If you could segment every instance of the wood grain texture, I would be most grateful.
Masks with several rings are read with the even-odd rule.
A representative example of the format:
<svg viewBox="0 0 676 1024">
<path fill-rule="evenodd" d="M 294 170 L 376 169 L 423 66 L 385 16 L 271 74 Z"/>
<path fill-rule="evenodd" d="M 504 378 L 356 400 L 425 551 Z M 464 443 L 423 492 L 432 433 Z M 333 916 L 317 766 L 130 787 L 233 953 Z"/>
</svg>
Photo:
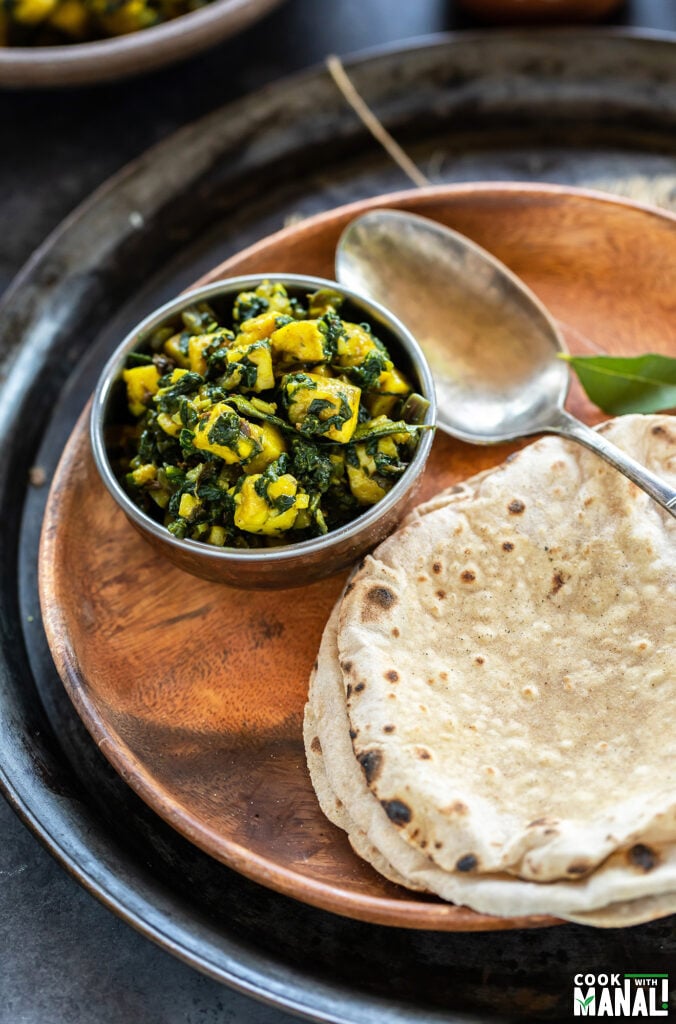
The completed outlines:
<svg viewBox="0 0 676 1024">
<path fill-rule="evenodd" d="M 498 919 L 407 893 L 382 879 L 353 854 L 345 836 L 326 821 L 320 811 L 306 771 L 300 728 L 308 678 L 327 616 L 344 583 L 341 575 L 302 590 L 267 592 L 233 590 L 186 575 L 159 556 L 137 535 L 100 483 L 89 452 L 86 410 L 72 434 L 54 479 L 43 529 L 39 566 L 42 609 L 51 649 L 65 686 L 91 734 L 117 770 L 156 812 L 206 852 L 264 885 L 332 911 L 375 923 L 440 930 L 487 930 L 553 924 L 552 917 Z M 648 350 L 676 354 L 676 321 L 669 286 L 676 276 L 676 218 L 626 203 L 554 187 L 464 186 L 428 190 L 363 202 L 313 218 L 265 240 L 215 270 L 208 279 L 243 273 L 296 272 L 332 276 L 333 251 L 340 232 L 352 216 L 375 205 L 398 205 L 438 219 L 482 243 L 524 277 L 558 318 L 572 350 L 630 354 Z M 481 469 L 502 461 L 515 446 L 476 449 L 441 435 L 436 439 L 421 490 L 421 499 Z M 568 406 L 591 423 L 602 418 L 574 388 Z"/>
</svg>

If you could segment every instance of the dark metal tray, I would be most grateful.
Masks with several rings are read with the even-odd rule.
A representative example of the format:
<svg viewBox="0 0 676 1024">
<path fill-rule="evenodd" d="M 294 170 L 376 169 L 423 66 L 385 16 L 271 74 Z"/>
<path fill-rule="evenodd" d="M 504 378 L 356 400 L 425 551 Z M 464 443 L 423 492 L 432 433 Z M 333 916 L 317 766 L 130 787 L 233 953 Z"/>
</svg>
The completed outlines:
<svg viewBox="0 0 676 1024">
<path fill-rule="evenodd" d="M 154 816 L 112 771 L 80 724 L 55 673 L 41 626 L 36 589 L 36 554 L 46 490 L 28 470 L 39 465 L 48 479 L 108 351 L 133 322 L 219 261 L 295 217 L 405 186 L 400 171 L 378 150 L 321 68 L 276 85 L 177 133 L 113 179 L 63 224 L 21 272 L 2 304 L 3 399 L 0 405 L 0 470 L 2 598 L 0 613 L 0 776 L 5 793 L 27 823 L 74 875 L 115 912 L 179 957 L 226 983 L 317 1020 L 358 1022 L 568 1018 L 572 1012 L 572 977 L 576 971 L 663 969 L 676 962 L 676 940 L 669 920 L 625 931 L 600 932 L 573 926 L 530 932 L 461 935 L 408 932 L 361 924 L 309 908 L 251 884 L 193 848 Z M 676 48 L 669 38 L 572 31 L 450 36 L 358 58 L 348 66 L 358 88 L 433 181 L 544 180 L 609 189 L 674 207 L 676 200 Z"/>
</svg>

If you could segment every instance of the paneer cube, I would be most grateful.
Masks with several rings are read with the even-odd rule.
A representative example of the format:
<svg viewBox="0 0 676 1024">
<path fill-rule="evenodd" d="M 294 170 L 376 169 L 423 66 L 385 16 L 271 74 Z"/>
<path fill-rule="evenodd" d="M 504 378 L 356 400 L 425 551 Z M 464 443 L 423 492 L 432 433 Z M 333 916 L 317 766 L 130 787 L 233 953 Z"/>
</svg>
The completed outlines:
<svg viewBox="0 0 676 1024">
<path fill-rule="evenodd" d="M 190 370 L 204 376 L 207 370 L 207 366 L 206 351 L 214 344 L 215 338 L 213 334 L 193 335 L 190 337 L 188 345 L 189 367 Z"/>
<path fill-rule="evenodd" d="M 190 372 L 188 368 L 178 368 L 173 369 L 168 379 L 169 383 L 162 390 L 167 390 L 179 382 L 186 374 Z"/>
<path fill-rule="evenodd" d="M 211 452 L 224 460 L 227 464 L 245 463 L 260 452 L 263 448 L 252 425 L 243 419 L 230 407 L 223 403 L 215 403 L 204 417 L 197 424 L 193 440 L 194 447 L 200 450 Z"/>
<path fill-rule="evenodd" d="M 326 337 L 319 320 L 303 320 L 289 323 L 277 329 L 270 337 L 273 354 L 276 360 L 289 364 L 298 362 L 311 363 L 323 363 L 326 359 Z"/>
<path fill-rule="evenodd" d="M 279 315 L 294 315 L 294 303 L 290 299 L 284 286 L 280 283 L 272 283 L 266 280 L 253 291 L 240 293 L 237 297 L 233 311 L 233 319 L 242 323 L 259 315 L 266 311 Z"/>
<path fill-rule="evenodd" d="M 356 466 L 347 461 L 347 471 L 350 489 L 359 503 L 363 505 L 371 505 L 377 503 L 387 492 L 377 480 L 373 478 L 376 471 L 376 465 L 373 456 L 368 454 L 365 444 L 356 444 L 354 449 L 359 465 Z"/>
<path fill-rule="evenodd" d="M 227 536 L 225 528 L 219 525 L 213 525 L 210 529 L 206 540 L 208 544 L 221 547 L 225 546 Z"/>
<path fill-rule="evenodd" d="M 393 460 L 398 460 L 399 454 L 395 440 L 395 438 L 399 438 L 401 441 L 402 436 L 401 433 L 380 438 L 377 443 L 378 452 Z M 411 440 L 405 435 L 403 436 L 406 441 Z"/>
<path fill-rule="evenodd" d="M 238 337 L 234 340 L 237 345 L 248 345 L 258 341 L 269 339 L 278 326 L 280 314 L 274 311 L 269 311 L 248 319 L 240 325 Z"/>
<path fill-rule="evenodd" d="M 284 438 L 279 429 L 271 423 L 265 422 L 261 424 L 250 424 L 255 436 L 261 446 L 261 451 L 246 464 L 245 473 L 262 473 L 266 467 L 276 460 L 287 448 Z"/>
<path fill-rule="evenodd" d="M 85 5 L 78 0 L 62 0 L 49 17 L 49 23 L 62 32 L 75 38 L 82 39 L 87 33 L 89 25 L 89 13 Z"/>
<path fill-rule="evenodd" d="M 324 315 L 328 312 L 335 312 L 339 310 L 343 303 L 343 297 L 336 291 L 330 288 L 322 288 L 308 296 L 308 313 L 310 317 L 320 317 Z"/>
<path fill-rule="evenodd" d="M 322 436 L 340 443 L 348 443 L 357 425 L 361 392 L 359 388 L 336 378 L 328 378 L 314 373 L 291 373 L 282 378 L 282 388 L 287 405 L 289 421 L 298 431 L 311 436 Z"/>
<path fill-rule="evenodd" d="M 107 35 L 124 35 L 152 25 L 156 20 L 156 16 L 150 7 L 145 4 L 143 0 L 126 0 L 120 6 L 112 8 L 110 12 L 108 8 L 104 7 L 100 14 L 100 19 Z"/>
<path fill-rule="evenodd" d="M 330 365 L 325 363 L 321 363 L 316 365 L 312 367 L 312 372 L 314 375 L 326 377 L 334 377 L 335 375 Z"/>
<path fill-rule="evenodd" d="M 157 418 L 157 423 L 165 433 L 173 437 L 177 437 L 180 433 L 183 426 L 179 414 L 170 415 L 166 413 L 160 413 Z"/>
<path fill-rule="evenodd" d="M 132 414 L 138 416 L 143 414 L 152 402 L 153 396 L 157 393 L 160 374 L 155 364 L 147 364 L 124 370 L 122 375 L 126 386 L 129 409 Z"/>
<path fill-rule="evenodd" d="M 267 299 L 270 309 L 282 315 L 294 315 L 294 303 L 290 298 L 284 285 L 280 283 L 273 283 L 265 281 L 256 290 L 259 295 L 264 295 Z"/>
<path fill-rule="evenodd" d="M 181 495 L 178 512 L 179 517 L 190 520 L 198 513 L 201 508 L 201 502 L 197 497 L 189 493 L 185 493 Z"/>
<path fill-rule="evenodd" d="M 410 394 L 412 390 L 411 384 L 400 371 L 393 367 L 383 371 L 378 378 L 374 390 L 378 393 L 367 395 L 366 404 L 372 416 L 389 415 L 397 402 Z"/>
<path fill-rule="evenodd" d="M 136 486 L 140 487 L 156 479 L 157 477 L 157 467 L 151 463 L 147 463 L 137 467 L 137 468 L 132 471 L 131 476 L 133 482 Z"/>
<path fill-rule="evenodd" d="M 268 484 L 265 491 L 258 483 L 263 480 L 262 474 L 255 474 L 244 478 L 240 489 L 235 495 L 235 506 L 234 521 L 236 527 L 246 532 L 274 536 L 293 528 L 299 511 L 306 509 L 309 504 L 309 495 L 298 491 L 298 483 L 291 474 L 285 474 Z"/>
<path fill-rule="evenodd" d="M 380 351 L 371 333 L 359 325 L 344 321 L 344 330 L 337 340 L 336 364 L 343 367 L 352 367 L 361 365 L 371 353 Z"/>
<path fill-rule="evenodd" d="M 170 374 L 162 376 L 163 387 L 158 387 L 154 402 L 161 411 L 171 416 L 179 412 L 181 405 L 188 401 L 190 406 L 195 412 L 199 412 L 199 393 L 195 393 L 202 383 L 201 376 L 185 368 L 174 368 Z M 165 429 L 169 427 L 168 422 L 165 421 Z M 186 395 L 192 395 L 191 399 L 187 400 Z M 181 422 L 178 416 L 174 422 Z"/>
<path fill-rule="evenodd" d="M 13 15 L 16 20 L 24 24 L 33 25 L 38 24 L 47 18 L 53 12 L 57 5 L 57 0 L 18 0 L 13 9 Z"/>
<path fill-rule="evenodd" d="M 226 369 L 222 382 L 224 387 L 229 390 L 239 389 L 243 392 L 260 392 L 273 388 L 275 383 L 272 365 L 272 359 L 270 343 L 265 340 L 253 342 L 249 344 L 237 344 L 228 350 L 226 356 Z"/>
<path fill-rule="evenodd" d="M 133 497 L 136 489 L 142 490 L 146 496 L 151 498 L 160 508 L 165 509 L 171 496 L 165 473 L 153 463 L 144 463 L 138 464 L 138 457 L 131 462 L 131 471 L 125 476 L 125 482 Z"/>
<path fill-rule="evenodd" d="M 179 368 L 190 369 L 189 345 L 190 337 L 188 333 L 184 331 L 173 335 L 164 343 L 163 348 L 164 352 L 175 364 Z"/>
</svg>

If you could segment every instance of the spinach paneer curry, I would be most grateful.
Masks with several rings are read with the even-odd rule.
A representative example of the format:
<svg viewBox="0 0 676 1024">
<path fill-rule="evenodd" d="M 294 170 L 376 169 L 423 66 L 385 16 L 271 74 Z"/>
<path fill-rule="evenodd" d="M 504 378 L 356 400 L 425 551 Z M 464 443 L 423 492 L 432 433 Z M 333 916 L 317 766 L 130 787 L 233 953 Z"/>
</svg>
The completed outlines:
<svg viewBox="0 0 676 1024">
<path fill-rule="evenodd" d="M 341 317 L 342 297 L 326 289 L 306 296 L 305 302 L 289 295 L 283 284 L 264 282 L 253 291 L 239 293 L 227 318 L 218 316 L 204 301 L 183 311 L 178 322 L 154 331 L 142 351 L 129 354 L 123 374 L 130 423 L 121 429 L 124 455 L 121 479 L 133 501 L 176 536 L 219 546 L 259 548 L 295 542 L 322 535 L 352 520 L 386 494 L 411 462 L 423 426 L 418 425 L 428 404 L 413 388 L 369 323 L 357 323 Z"/>
</svg>

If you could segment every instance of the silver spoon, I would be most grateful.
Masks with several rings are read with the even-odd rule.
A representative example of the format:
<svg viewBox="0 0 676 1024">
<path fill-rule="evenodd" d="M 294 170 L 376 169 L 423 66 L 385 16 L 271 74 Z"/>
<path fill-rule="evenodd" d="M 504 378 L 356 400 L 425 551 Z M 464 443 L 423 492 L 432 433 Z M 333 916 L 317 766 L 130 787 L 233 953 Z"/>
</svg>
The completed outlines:
<svg viewBox="0 0 676 1024">
<path fill-rule="evenodd" d="M 411 330 L 429 359 L 437 391 L 438 427 L 459 439 L 481 445 L 504 442 L 539 433 L 555 433 L 579 442 L 604 458 L 676 517 L 676 490 L 563 408 L 570 381 L 569 367 L 557 354 L 567 351 L 557 327 L 547 310 L 515 274 L 471 240 L 429 219 L 400 211 L 375 210 L 355 219 L 346 228 L 336 250 L 336 275 L 339 282 L 385 305 Z"/>
</svg>

